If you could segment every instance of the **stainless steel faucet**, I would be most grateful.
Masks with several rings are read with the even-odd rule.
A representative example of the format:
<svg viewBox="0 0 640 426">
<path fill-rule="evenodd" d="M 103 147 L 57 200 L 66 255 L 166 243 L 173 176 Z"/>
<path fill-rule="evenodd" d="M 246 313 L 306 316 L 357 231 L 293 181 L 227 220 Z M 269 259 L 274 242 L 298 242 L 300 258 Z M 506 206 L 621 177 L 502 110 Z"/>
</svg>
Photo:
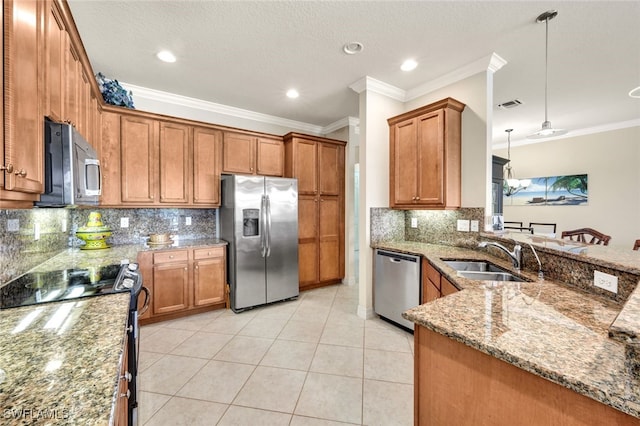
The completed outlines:
<svg viewBox="0 0 640 426">
<path fill-rule="evenodd" d="M 495 242 L 491 242 L 483 241 L 478 244 L 478 248 L 479 247 L 483 248 L 489 246 L 493 246 L 498 248 L 507 253 L 512 260 L 514 268 L 518 271 L 521 269 L 522 261 L 522 247 L 516 243 L 514 247 L 513 251 L 511 251 L 504 246 Z"/>
</svg>

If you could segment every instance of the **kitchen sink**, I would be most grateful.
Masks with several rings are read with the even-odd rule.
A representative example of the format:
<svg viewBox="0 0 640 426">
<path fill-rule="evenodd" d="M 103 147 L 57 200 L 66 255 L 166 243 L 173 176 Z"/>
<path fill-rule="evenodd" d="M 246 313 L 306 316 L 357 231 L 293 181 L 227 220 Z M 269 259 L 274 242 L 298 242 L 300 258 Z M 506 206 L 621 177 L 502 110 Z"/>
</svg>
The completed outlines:
<svg viewBox="0 0 640 426">
<path fill-rule="evenodd" d="M 488 271 L 471 271 L 468 270 L 464 271 L 458 271 L 456 275 L 466 278 L 474 280 L 491 281 L 504 281 L 525 282 L 525 280 L 508 272 Z"/>
<path fill-rule="evenodd" d="M 468 261 L 453 260 L 449 261 L 445 261 L 443 262 L 457 271 L 468 271 L 491 272 L 509 272 L 504 269 L 485 261 Z"/>
</svg>

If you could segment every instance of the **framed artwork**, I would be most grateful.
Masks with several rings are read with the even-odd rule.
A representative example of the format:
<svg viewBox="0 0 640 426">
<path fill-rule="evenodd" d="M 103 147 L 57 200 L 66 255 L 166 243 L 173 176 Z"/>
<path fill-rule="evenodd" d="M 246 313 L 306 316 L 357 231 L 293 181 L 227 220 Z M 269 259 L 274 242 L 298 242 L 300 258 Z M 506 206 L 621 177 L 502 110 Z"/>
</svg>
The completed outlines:
<svg viewBox="0 0 640 426">
<path fill-rule="evenodd" d="M 523 189 L 509 196 L 503 194 L 503 201 L 504 205 L 515 206 L 566 206 L 587 205 L 588 201 L 588 174 L 581 174 L 579 175 L 572 175 L 541 177 L 531 178 L 531 184 L 525 189 Z"/>
</svg>

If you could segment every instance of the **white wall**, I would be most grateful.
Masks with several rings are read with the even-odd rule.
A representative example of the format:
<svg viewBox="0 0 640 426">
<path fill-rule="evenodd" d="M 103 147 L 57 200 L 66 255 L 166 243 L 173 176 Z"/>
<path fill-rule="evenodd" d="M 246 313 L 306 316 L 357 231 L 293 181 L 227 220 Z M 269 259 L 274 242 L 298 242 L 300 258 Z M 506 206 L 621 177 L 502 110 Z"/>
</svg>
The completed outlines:
<svg viewBox="0 0 640 426">
<path fill-rule="evenodd" d="M 504 207 L 504 220 L 531 222 L 547 222 L 558 223 L 557 233 L 588 226 L 613 237 L 609 245 L 632 249 L 635 240 L 640 238 L 640 126 L 582 136 L 571 137 L 511 148 L 511 163 L 517 178 L 553 176 L 588 173 L 589 198 L 587 206 L 509 206 L 507 202 Z M 506 149 L 495 150 L 493 154 L 506 158 L 507 154 Z"/>
</svg>

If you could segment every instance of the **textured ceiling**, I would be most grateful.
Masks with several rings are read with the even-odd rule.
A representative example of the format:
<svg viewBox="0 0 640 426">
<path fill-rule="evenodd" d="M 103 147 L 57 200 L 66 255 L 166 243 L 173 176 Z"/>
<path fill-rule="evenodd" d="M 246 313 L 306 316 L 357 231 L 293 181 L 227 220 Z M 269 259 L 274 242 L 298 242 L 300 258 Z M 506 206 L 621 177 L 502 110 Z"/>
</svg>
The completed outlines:
<svg viewBox="0 0 640 426">
<path fill-rule="evenodd" d="M 358 95 L 348 87 L 365 75 L 408 91 L 495 52 L 508 62 L 494 77 L 494 104 L 517 98 L 524 104 L 512 110 L 494 109 L 493 126 L 495 143 L 505 142 L 504 128 L 515 128 L 511 139 L 518 140 L 538 129 L 544 119 L 544 24 L 536 24 L 535 17 L 549 9 L 558 9 L 559 15 L 549 23 L 549 118 L 555 126 L 574 130 L 640 119 L 640 99 L 631 99 L 626 93 L 640 85 L 640 1 L 582 1 L 578 2 L 394 1 L 147 1 L 69 0 L 69 4 L 94 70 L 123 82 L 325 127 L 348 116 L 358 116 Z M 365 51 L 352 57 L 341 52 L 344 42 L 362 41 Z M 154 57 L 159 49 L 171 49 L 179 59 L 175 64 L 163 64 Z M 410 56 L 420 63 L 412 73 L 401 72 L 398 66 Z M 293 101 L 283 95 L 291 87 L 297 88 L 302 96 Z"/>
</svg>

